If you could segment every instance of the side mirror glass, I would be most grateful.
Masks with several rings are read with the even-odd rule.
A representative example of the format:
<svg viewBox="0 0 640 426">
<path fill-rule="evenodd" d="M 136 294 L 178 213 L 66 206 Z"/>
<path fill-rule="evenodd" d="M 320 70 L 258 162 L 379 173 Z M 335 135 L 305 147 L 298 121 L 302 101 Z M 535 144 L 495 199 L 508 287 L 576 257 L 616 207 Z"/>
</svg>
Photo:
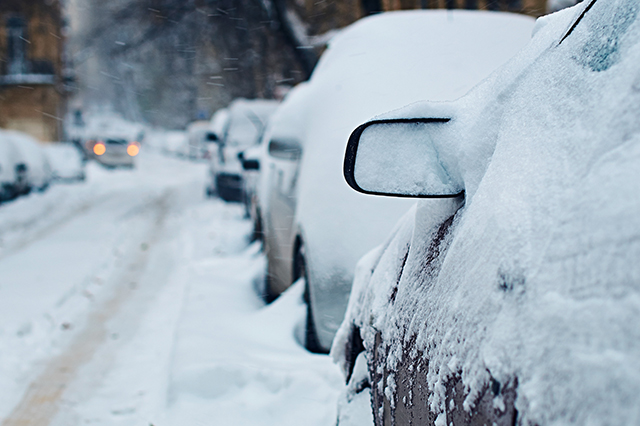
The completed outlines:
<svg viewBox="0 0 640 426">
<path fill-rule="evenodd" d="M 269 142 L 268 149 L 269 154 L 273 157 L 286 160 L 295 161 L 301 158 L 302 152 L 302 148 L 300 144 L 296 141 L 292 139 L 273 139 Z"/>
<path fill-rule="evenodd" d="M 443 162 L 435 138 L 450 118 L 425 118 L 423 119 L 400 119 L 371 121 L 360 126 L 351 134 L 345 155 L 344 174 L 347 183 L 355 190 L 366 194 L 405 197 L 428 198 L 445 198 L 461 196 L 464 192 L 464 186 L 460 180 L 453 177 Z"/>
<path fill-rule="evenodd" d="M 242 161 L 242 165 L 244 170 L 259 170 L 260 168 L 260 164 L 259 160 L 255 159 L 243 159 Z"/>
<path fill-rule="evenodd" d="M 219 140 L 219 139 L 216 133 L 210 132 L 209 131 L 206 135 L 206 138 L 205 138 L 207 142 L 218 142 Z"/>
</svg>

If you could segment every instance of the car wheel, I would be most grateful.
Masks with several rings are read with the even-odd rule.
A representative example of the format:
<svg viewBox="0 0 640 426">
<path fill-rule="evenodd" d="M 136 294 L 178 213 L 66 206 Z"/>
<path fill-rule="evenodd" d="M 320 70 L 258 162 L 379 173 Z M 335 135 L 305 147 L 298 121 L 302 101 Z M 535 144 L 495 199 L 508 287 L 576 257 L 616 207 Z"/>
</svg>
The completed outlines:
<svg viewBox="0 0 640 426">
<path fill-rule="evenodd" d="M 267 270 L 265 275 L 264 286 L 263 291 L 262 289 L 261 295 L 262 299 L 268 304 L 272 303 L 278 296 L 273 290 L 271 284 L 271 273 L 267 262 Z"/>
<path fill-rule="evenodd" d="M 262 221 L 259 209 L 255 208 L 252 202 L 252 209 L 254 213 L 252 216 L 254 218 L 253 223 L 252 241 L 263 241 L 262 225 Z"/>
<path fill-rule="evenodd" d="M 322 348 L 319 341 L 314 320 L 313 307 L 309 287 L 309 283 L 306 265 L 306 261 L 304 255 L 304 246 L 298 241 L 294 262 L 294 282 L 300 278 L 304 278 L 305 284 L 304 298 L 307 308 L 307 315 L 305 327 L 305 346 L 308 351 L 315 353 L 326 353 L 329 352 Z"/>
</svg>

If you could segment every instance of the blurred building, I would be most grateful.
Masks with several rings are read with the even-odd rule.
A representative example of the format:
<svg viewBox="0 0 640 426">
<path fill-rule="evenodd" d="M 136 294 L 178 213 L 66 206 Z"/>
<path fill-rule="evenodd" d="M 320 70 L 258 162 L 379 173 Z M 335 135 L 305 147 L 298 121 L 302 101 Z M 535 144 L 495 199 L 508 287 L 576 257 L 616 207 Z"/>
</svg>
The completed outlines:
<svg viewBox="0 0 640 426">
<path fill-rule="evenodd" d="M 60 0 L 0 0 L 0 127 L 23 131 L 43 141 L 60 140 L 62 131 L 61 117 L 65 114 L 65 98 L 63 86 L 63 24 Z"/>
<path fill-rule="evenodd" d="M 311 33 L 317 34 L 326 32 L 331 29 L 343 27 L 364 16 L 371 14 L 388 11 L 416 9 L 467 9 L 476 10 L 507 11 L 526 14 L 537 17 L 547 13 L 547 0 L 345 0 L 338 2 L 331 2 L 312 0 L 288 0 L 289 6 L 297 12 L 308 26 Z M 565 1 L 575 3 L 577 0 L 553 0 L 557 1 Z"/>
<path fill-rule="evenodd" d="M 547 12 L 547 0 L 362 0 L 364 9 L 369 4 L 384 10 L 398 10 L 402 9 L 431 8 L 468 9 L 477 10 L 508 11 L 527 14 L 536 17 L 543 15 Z"/>
<path fill-rule="evenodd" d="M 286 13 L 282 14 L 280 20 L 289 31 L 299 49 L 313 48 L 309 53 L 312 57 L 306 60 L 310 63 L 314 63 L 325 48 L 325 44 L 338 29 L 345 27 L 365 16 L 388 11 L 419 9 L 463 9 L 476 10 L 503 11 L 526 14 L 536 18 L 549 12 L 548 1 L 570 5 L 582 0 L 344 0 L 340 1 L 296 0 L 273 0 L 276 4 L 281 3 L 280 9 L 286 9 Z"/>
</svg>

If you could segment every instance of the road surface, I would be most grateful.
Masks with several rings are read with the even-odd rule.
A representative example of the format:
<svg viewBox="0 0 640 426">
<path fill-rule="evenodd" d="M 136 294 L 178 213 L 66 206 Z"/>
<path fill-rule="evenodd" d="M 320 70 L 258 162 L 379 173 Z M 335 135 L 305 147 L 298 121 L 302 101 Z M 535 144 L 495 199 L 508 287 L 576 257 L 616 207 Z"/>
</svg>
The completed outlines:
<svg viewBox="0 0 640 426">
<path fill-rule="evenodd" d="M 34 194 L 0 207 L 0 422 L 1 426 L 147 425 L 335 425 L 336 403 L 343 378 L 327 356 L 308 354 L 300 344 L 305 312 L 300 288 L 295 287 L 270 306 L 265 306 L 255 291 L 263 278 L 264 260 L 258 244 L 247 241 L 251 228 L 240 206 L 203 198 L 206 166 L 149 152 L 142 153 L 134 171 L 107 170 L 90 163 L 87 183 L 55 186 L 43 194 Z"/>
</svg>

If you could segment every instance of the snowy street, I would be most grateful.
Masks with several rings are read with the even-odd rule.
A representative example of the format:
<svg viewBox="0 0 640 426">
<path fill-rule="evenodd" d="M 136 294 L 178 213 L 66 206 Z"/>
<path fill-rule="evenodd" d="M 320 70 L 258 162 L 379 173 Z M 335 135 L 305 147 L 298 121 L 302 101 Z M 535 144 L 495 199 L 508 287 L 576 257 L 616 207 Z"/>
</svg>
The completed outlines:
<svg viewBox="0 0 640 426">
<path fill-rule="evenodd" d="M 256 289 L 262 284 L 265 262 L 258 243 L 250 244 L 248 236 L 252 228 L 241 205 L 203 197 L 207 165 L 174 159 L 149 151 L 141 153 L 134 170 L 109 170 L 89 162 L 86 183 L 70 185 L 59 184 L 42 194 L 37 193 L 0 206 L 0 424 L 4 426 L 141 425 L 335 425 L 336 403 L 344 379 L 328 356 L 308 353 L 301 344 L 306 313 L 300 284 L 292 288 L 270 306 L 265 306 Z"/>
</svg>

